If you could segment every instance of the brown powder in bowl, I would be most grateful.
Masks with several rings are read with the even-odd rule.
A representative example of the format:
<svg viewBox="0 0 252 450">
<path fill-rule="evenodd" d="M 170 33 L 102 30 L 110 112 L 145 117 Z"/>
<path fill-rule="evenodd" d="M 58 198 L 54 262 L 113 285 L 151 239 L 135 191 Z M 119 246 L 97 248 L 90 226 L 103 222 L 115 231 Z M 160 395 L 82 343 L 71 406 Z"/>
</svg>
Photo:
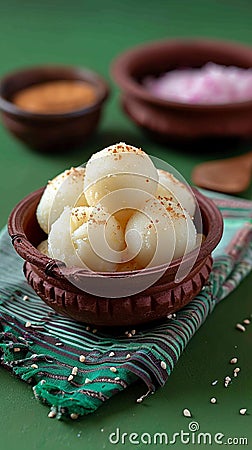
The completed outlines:
<svg viewBox="0 0 252 450">
<path fill-rule="evenodd" d="M 84 108 L 90 106 L 96 101 L 97 97 L 95 89 L 89 82 L 68 80 L 64 81 L 56 81 L 40 83 L 21 90 L 14 95 L 12 99 L 12 102 L 21 109 L 32 112 L 45 114 L 54 113 L 61 113 L 68 112 Z"/>
</svg>

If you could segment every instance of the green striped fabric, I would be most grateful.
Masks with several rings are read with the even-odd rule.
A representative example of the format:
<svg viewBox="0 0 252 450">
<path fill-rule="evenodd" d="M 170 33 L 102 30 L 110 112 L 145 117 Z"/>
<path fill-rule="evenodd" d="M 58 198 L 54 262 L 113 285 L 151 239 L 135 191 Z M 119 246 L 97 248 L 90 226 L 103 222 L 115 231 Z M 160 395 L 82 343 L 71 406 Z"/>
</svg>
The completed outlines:
<svg viewBox="0 0 252 450">
<path fill-rule="evenodd" d="M 63 415 L 74 418 L 94 411 L 106 400 L 140 378 L 146 383 L 147 393 L 143 396 L 155 391 L 158 386 L 164 385 L 188 342 L 217 304 L 231 292 L 250 271 L 252 267 L 252 202 L 208 192 L 203 192 L 213 199 L 222 212 L 224 219 L 224 235 L 218 247 L 214 252 L 214 264 L 209 281 L 198 296 L 173 317 L 165 320 L 160 324 L 139 330 L 130 338 L 126 335 L 113 335 L 100 332 L 55 313 L 34 293 L 25 280 L 22 271 L 23 260 L 13 250 L 6 229 L 2 230 L 0 237 L 0 344 L 1 364 L 21 379 L 31 384 L 36 397 L 51 407 L 50 416 L 59 418 Z"/>
</svg>

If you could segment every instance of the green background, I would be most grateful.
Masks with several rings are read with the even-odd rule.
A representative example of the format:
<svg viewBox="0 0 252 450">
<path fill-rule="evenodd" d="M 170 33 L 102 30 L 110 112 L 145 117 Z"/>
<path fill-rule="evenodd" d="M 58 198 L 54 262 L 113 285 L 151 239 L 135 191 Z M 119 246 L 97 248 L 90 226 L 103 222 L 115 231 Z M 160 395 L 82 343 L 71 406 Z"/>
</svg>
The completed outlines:
<svg viewBox="0 0 252 450">
<path fill-rule="evenodd" d="M 172 37 L 212 37 L 238 41 L 252 45 L 252 0 L 164 0 L 90 1 L 46 0 L 42 2 L 21 0 L 0 1 L 0 6 L 0 75 L 23 66 L 46 63 L 62 63 L 86 66 L 101 73 L 110 83 L 111 91 L 98 132 L 83 148 L 63 155 L 44 155 L 28 150 L 8 135 L 4 128 L 0 127 L 0 226 L 4 225 L 12 208 L 23 196 L 45 184 L 47 180 L 68 167 L 83 163 L 94 152 L 111 143 L 124 141 L 141 147 L 149 153 L 159 157 L 174 165 L 190 182 L 190 173 L 195 164 L 204 160 L 231 155 L 245 151 L 250 145 L 230 143 L 229 147 L 194 150 L 177 149 L 152 142 L 125 117 L 120 109 L 118 91 L 109 74 L 111 61 L 126 48 L 148 41 Z M 95 413 L 78 421 L 58 421 L 47 418 L 48 409 L 35 400 L 30 386 L 17 380 L 5 370 L 0 369 L 0 447 L 7 450 L 18 449 L 70 449 L 136 448 L 127 438 L 125 444 L 112 445 L 107 437 L 118 427 L 123 432 L 149 433 L 166 432 L 170 437 L 181 430 L 187 431 L 190 420 L 182 416 L 182 410 L 187 407 L 193 412 L 193 420 L 199 422 L 201 432 L 224 433 L 223 442 L 229 437 L 246 437 L 249 441 L 247 448 L 252 448 L 252 324 L 246 333 L 239 333 L 234 325 L 252 313 L 251 296 L 251 276 L 249 276 L 234 293 L 218 306 L 189 344 L 166 385 L 140 406 L 134 401 L 147 389 L 140 382 L 108 402 Z M 226 390 L 223 386 L 223 378 L 233 372 L 228 360 L 234 356 L 239 356 L 240 375 Z M 221 448 L 218 444 L 200 445 L 190 443 L 184 448 Z M 139 448 L 163 448 L 164 445 L 143 445 Z M 238 414 L 241 407 L 249 408 L 245 417 Z M 209 401 L 212 396 L 217 397 L 218 403 L 213 406 Z M 181 449 L 185 446 L 179 442 L 169 446 Z M 252 187 L 243 196 L 252 199 Z M 215 379 L 220 380 L 214 388 L 210 382 Z M 245 448 L 241 445 L 228 445 L 228 447 Z"/>
</svg>

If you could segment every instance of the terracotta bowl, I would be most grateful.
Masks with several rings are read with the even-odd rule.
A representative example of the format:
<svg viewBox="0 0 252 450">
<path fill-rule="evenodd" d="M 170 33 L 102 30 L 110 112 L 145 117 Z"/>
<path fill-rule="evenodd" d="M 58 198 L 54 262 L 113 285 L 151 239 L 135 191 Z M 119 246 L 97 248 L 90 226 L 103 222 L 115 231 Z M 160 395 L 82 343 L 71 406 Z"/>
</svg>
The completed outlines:
<svg viewBox="0 0 252 450">
<path fill-rule="evenodd" d="M 183 67 L 200 67 L 209 62 L 225 65 L 232 65 L 244 68 L 252 67 L 252 48 L 244 45 L 228 42 L 206 40 L 202 39 L 198 40 L 188 39 L 184 40 L 168 40 L 151 43 L 134 48 L 118 56 L 112 66 L 112 75 L 122 91 L 122 106 L 127 115 L 139 126 L 151 133 L 153 137 L 159 140 L 167 141 L 171 139 L 188 141 L 188 139 L 221 138 L 233 137 L 240 138 L 252 138 L 252 100 L 244 102 L 236 103 L 206 105 L 204 104 L 198 105 L 165 100 L 155 97 L 143 86 L 142 81 L 146 76 L 158 76 L 171 70 Z"/>
<path fill-rule="evenodd" d="M 175 278 L 181 259 L 174 260 L 164 272 L 164 266 L 155 267 L 136 272 L 97 273 L 76 268 L 66 268 L 63 263 L 49 258 L 38 251 L 35 247 L 46 237 L 36 221 L 36 209 L 44 189 L 40 189 L 25 197 L 14 209 L 9 217 L 8 228 L 15 250 L 25 260 L 24 272 L 28 282 L 41 298 L 56 311 L 79 321 L 98 326 L 125 326 L 145 323 L 163 318 L 179 309 L 185 305 L 198 294 L 208 279 L 212 265 L 211 253 L 218 243 L 222 235 L 222 217 L 219 211 L 212 201 L 202 195 L 196 189 L 194 192 L 198 202 L 201 215 L 205 239 L 196 258 L 194 252 L 187 254 L 187 260 L 194 258 L 194 263 L 190 272 L 181 282 L 176 282 Z M 137 282 L 135 276 L 142 276 L 151 282 L 159 272 L 162 276 L 156 282 L 144 291 L 134 295 L 123 297 L 109 298 L 92 295 L 79 289 L 72 282 L 79 275 L 87 286 L 90 282 L 95 283 L 111 283 L 115 280 L 123 285 Z"/>
<path fill-rule="evenodd" d="M 3 122 L 8 131 L 17 138 L 31 148 L 42 151 L 58 152 L 63 150 L 67 150 L 85 143 L 88 137 L 93 133 L 97 126 L 101 116 L 102 107 L 109 94 L 109 89 L 105 80 L 96 73 L 84 68 L 65 66 L 40 66 L 14 72 L 7 75 L 0 81 L 0 108 Z M 95 89 L 97 97 L 96 101 L 90 106 L 69 112 L 44 114 L 36 113 L 23 110 L 16 106 L 12 101 L 13 96 L 19 91 L 30 86 L 40 83 L 63 80 L 85 81 L 91 84 Z"/>
</svg>

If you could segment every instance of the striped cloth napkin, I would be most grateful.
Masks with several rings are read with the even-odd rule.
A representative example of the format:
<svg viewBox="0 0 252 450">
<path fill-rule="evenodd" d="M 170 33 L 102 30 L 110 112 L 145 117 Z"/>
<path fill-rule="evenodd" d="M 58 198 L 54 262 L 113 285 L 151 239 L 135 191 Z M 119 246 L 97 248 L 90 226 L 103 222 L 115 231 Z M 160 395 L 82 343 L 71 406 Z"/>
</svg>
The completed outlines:
<svg viewBox="0 0 252 450">
<path fill-rule="evenodd" d="M 214 264 L 209 281 L 200 294 L 174 316 L 165 320 L 161 324 L 132 332 L 130 337 L 124 334 L 117 336 L 95 330 L 55 313 L 38 297 L 28 285 L 22 273 L 23 260 L 18 256 L 12 247 L 6 228 L 1 231 L 0 238 L 0 346 L 1 364 L 21 379 L 31 384 L 36 398 L 50 406 L 49 417 L 58 417 L 67 416 L 73 419 L 94 411 L 113 395 L 120 392 L 132 383 L 141 378 L 146 384 L 147 392 L 137 400 L 142 401 L 145 396 L 155 391 L 157 387 L 165 384 L 175 365 L 190 339 L 219 302 L 235 289 L 252 268 L 252 202 L 205 191 L 203 193 L 211 197 L 220 209 L 224 219 L 224 232 L 222 240 L 213 254 Z"/>
</svg>

